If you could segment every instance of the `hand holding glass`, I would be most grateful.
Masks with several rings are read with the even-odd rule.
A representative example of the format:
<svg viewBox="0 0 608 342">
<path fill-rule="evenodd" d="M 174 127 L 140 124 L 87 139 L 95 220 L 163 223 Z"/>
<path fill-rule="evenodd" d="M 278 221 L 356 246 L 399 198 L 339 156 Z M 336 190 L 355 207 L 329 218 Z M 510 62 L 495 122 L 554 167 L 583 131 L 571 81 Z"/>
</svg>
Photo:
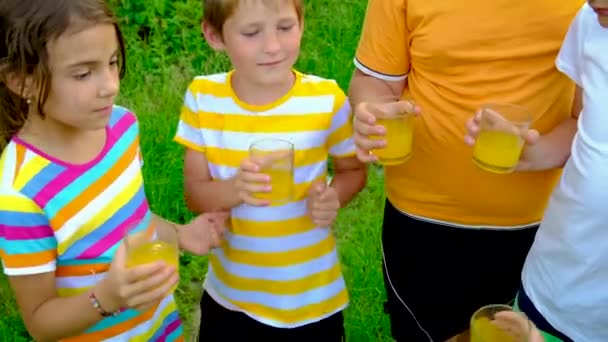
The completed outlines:
<svg viewBox="0 0 608 342">
<path fill-rule="evenodd" d="M 293 144 L 287 141 L 278 139 L 265 139 L 254 142 L 250 147 L 249 152 L 251 160 L 260 166 L 259 172 L 269 176 L 271 188 L 270 192 L 263 192 L 251 194 L 256 198 L 270 201 L 271 205 L 277 205 L 284 204 L 292 200 L 294 195 L 294 148 Z"/>
<path fill-rule="evenodd" d="M 480 130 L 473 149 L 473 160 L 476 165 L 487 171 L 497 173 L 508 173 L 513 171 L 518 164 L 524 145 L 524 141 L 523 137 L 529 128 L 531 121 L 530 113 L 523 107 L 511 104 L 489 104 L 482 107 L 481 112 Z"/>
<path fill-rule="evenodd" d="M 532 331 L 532 324 L 523 313 L 513 311 L 512 307 L 505 305 L 489 305 L 481 308 L 471 316 L 470 327 L 471 342 L 529 342 Z"/>
<path fill-rule="evenodd" d="M 128 226 L 124 240 L 127 252 L 127 266 L 128 268 L 145 264 L 162 261 L 169 265 L 175 266 L 176 272 L 179 266 L 179 249 L 177 231 L 170 227 L 163 227 L 163 229 L 158 225 L 151 222 L 138 222 Z M 171 290 L 172 293 L 177 286 L 176 284 Z"/>
<path fill-rule="evenodd" d="M 415 116 L 413 112 L 407 111 L 406 108 L 415 108 L 414 102 L 408 98 L 398 101 L 392 98 L 384 98 L 374 101 L 366 103 L 366 109 L 376 117 L 376 124 L 384 127 L 386 132 L 385 136 L 372 136 L 371 139 L 386 139 L 386 147 L 370 151 L 378 158 L 379 162 L 384 165 L 395 165 L 403 163 L 410 158 L 412 150 L 413 138 L 414 120 Z"/>
</svg>

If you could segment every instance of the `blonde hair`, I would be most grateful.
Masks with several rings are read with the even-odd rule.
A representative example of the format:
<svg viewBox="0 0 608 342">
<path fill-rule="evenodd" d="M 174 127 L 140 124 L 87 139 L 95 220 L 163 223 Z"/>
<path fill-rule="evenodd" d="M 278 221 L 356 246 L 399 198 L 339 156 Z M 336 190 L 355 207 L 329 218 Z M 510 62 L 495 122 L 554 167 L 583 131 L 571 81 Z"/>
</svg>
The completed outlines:
<svg viewBox="0 0 608 342">
<path fill-rule="evenodd" d="M 232 15 L 239 4 L 248 0 L 202 0 L 203 10 L 203 20 L 219 33 L 222 33 L 223 26 L 227 19 Z M 302 0 L 286 0 L 292 3 L 296 11 L 298 17 L 301 22 L 304 10 Z M 277 0 L 262 0 L 266 6 L 276 6 Z M 261 0 L 253 0 L 257 2 Z"/>
</svg>

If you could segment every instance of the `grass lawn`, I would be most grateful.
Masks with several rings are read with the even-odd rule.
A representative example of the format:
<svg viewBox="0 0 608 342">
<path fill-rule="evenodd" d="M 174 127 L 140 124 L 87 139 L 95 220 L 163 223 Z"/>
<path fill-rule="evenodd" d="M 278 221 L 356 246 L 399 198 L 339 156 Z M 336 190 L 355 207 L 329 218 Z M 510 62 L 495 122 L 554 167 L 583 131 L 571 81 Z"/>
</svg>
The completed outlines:
<svg viewBox="0 0 608 342">
<path fill-rule="evenodd" d="M 153 211 L 167 218 L 182 222 L 192 217 L 185 207 L 182 192 L 182 152 L 179 146 L 172 142 L 185 89 L 193 76 L 228 70 L 229 64 L 225 57 L 214 53 L 205 45 L 199 31 L 199 20 L 201 16 L 200 0 L 110 0 L 121 19 L 127 42 L 128 56 L 128 69 L 126 78 L 121 85 L 121 96 L 117 102 L 135 111 L 141 122 L 141 142 L 145 160 L 144 174 L 148 198 Z M 381 211 L 383 206 L 383 187 L 381 170 L 372 166 L 367 188 L 340 214 L 336 227 L 341 258 L 352 301 L 346 312 L 345 325 L 349 341 L 377 341 L 390 340 L 388 319 L 381 308 L 385 295 L 382 281 L 380 244 Z M 305 29 L 301 55 L 296 67 L 300 71 L 335 79 L 346 90 L 352 70 L 352 61 L 367 0 L 306 0 Z M 199 294 L 191 289 L 191 280 L 202 280 L 206 271 L 206 258 L 184 255 L 181 259 L 181 283 L 176 293 L 182 315 L 187 325 L 191 324 L 191 309 Z M 30 341 L 5 278 L 0 275 L 0 341 Z"/>
</svg>

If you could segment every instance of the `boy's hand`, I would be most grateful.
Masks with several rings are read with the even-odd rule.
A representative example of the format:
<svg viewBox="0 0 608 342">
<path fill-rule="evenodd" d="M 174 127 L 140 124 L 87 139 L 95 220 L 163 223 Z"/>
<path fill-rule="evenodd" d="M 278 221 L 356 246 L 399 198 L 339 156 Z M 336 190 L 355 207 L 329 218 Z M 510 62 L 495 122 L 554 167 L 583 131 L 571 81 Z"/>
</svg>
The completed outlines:
<svg viewBox="0 0 608 342">
<path fill-rule="evenodd" d="M 178 239 L 180 248 L 196 255 L 202 255 L 206 254 L 213 248 L 220 247 L 223 235 L 226 229 L 226 221 L 229 217 L 229 212 L 217 212 L 215 213 L 207 213 L 200 215 L 189 223 L 178 227 Z"/>
<path fill-rule="evenodd" d="M 540 137 L 538 130 L 533 129 L 528 129 L 522 137 L 525 144 L 519 162 L 514 171 L 532 171 L 544 168 L 543 167 L 545 156 L 539 143 Z M 465 143 L 470 146 L 474 146 L 480 131 L 481 117 L 481 111 L 477 111 L 474 116 L 467 120 L 466 127 L 466 134 L 464 138 Z"/>
<path fill-rule="evenodd" d="M 337 192 L 333 187 L 329 186 L 323 181 L 316 181 L 310 188 L 307 203 L 307 211 L 309 216 L 316 225 L 320 227 L 330 227 L 336 219 L 340 204 Z"/>
<path fill-rule="evenodd" d="M 271 191 L 270 177 L 267 175 L 259 173 L 260 167 L 260 162 L 255 162 L 248 157 L 242 161 L 237 174 L 233 179 L 234 186 L 240 200 L 244 203 L 254 206 L 266 206 L 271 203 L 267 200 L 254 198 L 252 194 L 256 193 L 269 192 Z"/>
<path fill-rule="evenodd" d="M 126 267 L 126 246 L 122 242 L 116 252 L 105 278 L 97 284 L 94 291 L 104 311 L 113 312 L 123 308 L 132 308 L 140 312 L 144 312 L 157 305 L 178 282 L 179 278 L 177 271 L 174 267 L 163 262 L 152 263 L 129 268 Z"/>
</svg>

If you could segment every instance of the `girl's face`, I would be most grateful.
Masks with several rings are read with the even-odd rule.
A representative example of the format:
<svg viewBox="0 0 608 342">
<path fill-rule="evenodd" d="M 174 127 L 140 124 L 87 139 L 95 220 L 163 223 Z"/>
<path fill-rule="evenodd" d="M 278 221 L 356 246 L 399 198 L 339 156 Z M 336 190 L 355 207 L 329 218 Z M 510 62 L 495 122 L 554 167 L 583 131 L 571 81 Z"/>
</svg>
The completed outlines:
<svg viewBox="0 0 608 342">
<path fill-rule="evenodd" d="M 67 31 L 55 40 L 50 42 L 47 47 L 49 56 L 48 63 L 51 78 L 49 95 L 43 109 L 46 116 L 44 121 L 62 130 L 74 131 L 95 130 L 104 128 L 108 123 L 114 101 L 119 89 L 119 70 L 118 63 L 119 47 L 115 27 L 111 24 L 98 24 L 79 31 Z M 33 103 L 38 103 L 36 98 Z"/>
</svg>

